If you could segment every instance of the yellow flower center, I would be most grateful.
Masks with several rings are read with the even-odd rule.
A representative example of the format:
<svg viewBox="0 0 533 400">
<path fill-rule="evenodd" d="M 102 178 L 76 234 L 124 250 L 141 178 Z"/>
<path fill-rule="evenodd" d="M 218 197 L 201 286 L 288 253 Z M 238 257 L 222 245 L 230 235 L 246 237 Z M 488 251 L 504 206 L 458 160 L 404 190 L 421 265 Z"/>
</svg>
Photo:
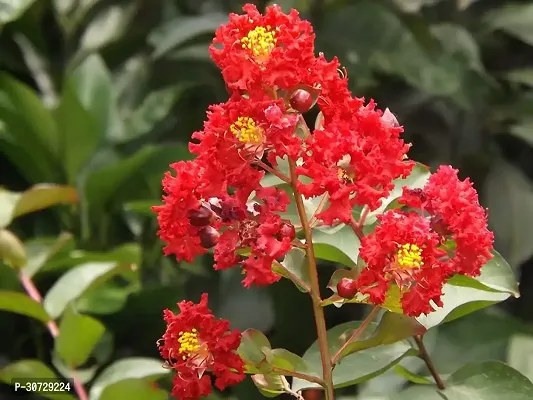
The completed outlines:
<svg viewBox="0 0 533 400">
<path fill-rule="evenodd" d="M 349 172 L 342 168 L 338 168 L 337 174 L 340 180 L 345 182 L 346 183 L 353 183 L 353 182 L 355 178 L 355 173 L 353 172 Z"/>
<path fill-rule="evenodd" d="M 425 264 L 422 260 L 422 250 L 417 245 L 413 244 L 405 244 L 399 247 L 397 257 L 397 261 L 399 266 L 405 269 L 419 268 Z"/>
<path fill-rule="evenodd" d="M 179 336 L 178 341 L 180 344 L 179 351 L 178 349 L 179 354 L 182 354 L 182 359 L 185 360 L 193 353 L 197 352 L 201 347 L 198 339 L 198 335 L 197 331 L 194 327 L 190 332 L 179 332 Z"/>
<path fill-rule="evenodd" d="M 260 58 L 268 56 L 272 50 L 276 46 L 277 39 L 275 38 L 276 32 L 271 29 L 271 26 L 267 25 L 266 27 L 259 26 L 248 32 L 247 36 L 243 37 L 241 40 L 241 44 L 242 48 L 250 50 L 254 57 Z"/>
<path fill-rule="evenodd" d="M 241 142 L 249 144 L 260 144 L 263 139 L 263 134 L 261 128 L 258 127 L 253 119 L 248 117 L 240 117 L 230 126 L 230 130 L 235 136 Z"/>
</svg>

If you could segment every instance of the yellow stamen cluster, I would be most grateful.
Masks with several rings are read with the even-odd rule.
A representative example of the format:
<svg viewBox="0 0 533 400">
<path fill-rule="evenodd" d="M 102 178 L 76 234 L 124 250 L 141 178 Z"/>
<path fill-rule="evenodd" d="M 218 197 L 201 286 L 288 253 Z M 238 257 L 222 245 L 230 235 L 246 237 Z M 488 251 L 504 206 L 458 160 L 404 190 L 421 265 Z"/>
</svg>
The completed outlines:
<svg viewBox="0 0 533 400">
<path fill-rule="evenodd" d="M 353 183 L 353 181 L 355 177 L 355 173 L 346 171 L 342 168 L 338 168 L 338 170 L 337 174 L 340 180 L 341 180 L 347 183 Z"/>
<path fill-rule="evenodd" d="M 179 332 L 179 336 L 178 341 L 180 344 L 179 351 L 178 349 L 179 354 L 183 354 L 181 359 L 186 360 L 190 354 L 195 352 L 200 349 L 200 343 L 199 343 L 197 330 L 194 328 L 189 332 Z"/>
<path fill-rule="evenodd" d="M 251 51 L 254 57 L 264 57 L 269 55 L 272 50 L 276 45 L 277 39 L 275 38 L 276 32 L 271 29 L 271 26 L 267 25 L 266 27 L 259 26 L 250 31 L 247 35 L 241 39 L 241 45 L 243 49 L 247 49 Z"/>
<path fill-rule="evenodd" d="M 262 131 L 256 124 L 252 118 L 246 117 L 239 117 L 230 127 L 230 131 L 237 137 L 239 141 L 244 143 L 251 144 L 260 144 L 263 138 Z"/>
<path fill-rule="evenodd" d="M 413 244 L 405 244 L 400 247 L 398 254 L 398 263 L 400 267 L 407 268 L 419 268 L 425 264 L 422 260 L 422 250 L 417 245 Z"/>
</svg>

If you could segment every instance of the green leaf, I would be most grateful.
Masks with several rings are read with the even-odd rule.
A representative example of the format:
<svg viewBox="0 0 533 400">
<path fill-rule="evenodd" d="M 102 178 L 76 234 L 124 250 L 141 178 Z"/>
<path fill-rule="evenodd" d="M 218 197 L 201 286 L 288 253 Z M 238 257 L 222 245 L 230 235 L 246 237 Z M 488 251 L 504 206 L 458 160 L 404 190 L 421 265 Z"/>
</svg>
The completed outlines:
<svg viewBox="0 0 533 400">
<path fill-rule="evenodd" d="M 38 238 L 24 243 L 28 259 L 27 264 L 24 268 L 24 273 L 31 278 L 38 272 L 52 259 L 57 255 L 74 249 L 75 244 L 73 235 L 64 231 L 56 238 L 49 239 L 43 238 Z"/>
<path fill-rule="evenodd" d="M 407 178 L 394 180 L 394 188 L 387 198 L 383 199 L 380 207 L 373 212 L 369 212 L 365 220 L 364 225 L 369 225 L 374 224 L 377 220 L 377 215 L 381 214 L 397 199 L 403 194 L 403 187 L 407 187 L 413 189 L 423 188 L 431 175 L 429 167 L 417 162 L 411 173 Z"/>
<path fill-rule="evenodd" d="M 157 29 L 149 35 L 148 42 L 155 48 L 151 56 L 156 59 L 162 57 L 170 51 L 183 45 L 188 41 L 202 34 L 211 34 L 222 24 L 227 22 L 228 18 L 227 14 L 217 13 L 209 13 L 200 16 L 188 17 L 180 17 L 168 22 Z"/>
<path fill-rule="evenodd" d="M 0 370 L 0 380 L 8 384 L 12 384 L 12 379 L 52 379 L 57 378 L 54 372 L 40 361 L 36 360 L 27 359 L 25 360 L 20 360 L 6 366 Z M 66 394 L 42 393 L 41 395 L 48 399 L 57 400 L 75 400 L 74 396 Z"/>
<path fill-rule="evenodd" d="M 522 140 L 531 146 L 533 146 L 533 120 L 525 120 L 511 126 L 510 125 L 509 132 L 510 134 Z"/>
<path fill-rule="evenodd" d="M 434 383 L 430 380 L 424 377 L 418 375 L 412 372 L 403 366 L 399 364 L 394 367 L 394 372 L 411 382 L 418 384 L 425 384 L 430 385 Z"/>
<path fill-rule="evenodd" d="M 149 358 L 133 357 L 119 360 L 115 362 L 104 370 L 100 374 L 95 380 L 89 392 L 89 400 L 99 400 L 105 389 L 110 386 L 118 382 L 131 379 L 146 379 L 152 381 L 169 373 L 169 371 L 163 368 L 163 364 L 161 360 L 153 359 Z"/>
<path fill-rule="evenodd" d="M 493 361 L 488 362 L 468 364 L 451 375 L 445 383 L 446 389 L 441 392 L 447 400 L 462 400 L 466 399 L 473 400 L 523 400 L 533 398 L 533 384 L 524 376 L 504 363 Z"/>
<path fill-rule="evenodd" d="M 352 267 L 357 261 L 359 255 L 360 241 L 350 226 L 344 224 L 340 224 L 331 228 L 316 228 L 312 230 L 313 244 L 315 255 L 318 258 L 340 263 L 347 266 Z"/>
<path fill-rule="evenodd" d="M 322 376 L 315 373 L 303 358 L 285 349 L 274 349 L 274 350 L 263 348 L 262 351 L 266 356 L 266 360 L 270 367 L 272 367 L 274 373 L 279 373 L 286 376 L 294 376 L 293 373 L 297 373 L 317 377 L 317 378 Z"/>
<path fill-rule="evenodd" d="M 485 16 L 484 22 L 493 29 L 501 30 L 514 37 L 532 46 L 533 46 L 533 4 L 509 4 L 492 11 Z"/>
<path fill-rule="evenodd" d="M 132 285 L 125 287 L 112 284 L 107 284 L 89 291 L 78 299 L 76 303 L 76 309 L 82 312 L 94 314 L 106 315 L 113 314 L 121 310 L 125 305 L 130 294 L 134 292 L 137 289 Z"/>
<path fill-rule="evenodd" d="M 73 301 L 79 297 L 90 288 L 108 279 L 114 274 L 118 272 L 119 264 L 112 262 L 93 262 L 80 265 L 70 270 L 60 277 L 44 297 L 44 306 L 47 311 L 54 319 L 60 316 L 71 301 Z"/>
<path fill-rule="evenodd" d="M 109 128 L 112 116 L 112 111 L 116 106 L 111 77 L 106 65 L 102 58 L 98 54 L 94 53 L 86 58 L 72 73 L 72 82 L 77 94 L 77 97 L 84 109 L 88 111 L 97 125 L 97 129 L 92 135 L 101 140 Z"/>
<path fill-rule="evenodd" d="M 416 335 L 423 335 L 427 330 L 413 318 L 405 315 L 390 312 L 386 312 L 382 317 L 378 326 L 374 329 L 370 329 L 371 335 L 366 329 L 363 336 L 359 337 L 358 341 L 347 342 L 349 343 L 341 353 L 341 359 L 353 353 L 369 348 L 376 347 L 382 345 L 392 344 Z M 343 325 L 349 326 L 342 336 L 342 339 L 346 342 L 361 324 L 359 321 L 355 323 L 348 323 Z"/>
<path fill-rule="evenodd" d="M 104 325 L 96 319 L 78 313 L 73 310 L 67 310 L 63 315 L 59 328 L 60 333 L 56 340 L 55 347 L 56 351 L 69 367 L 75 368 L 85 363 L 102 337 L 105 331 Z"/>
<path fill-rule="evenodd" d="M 529 335 L 520 334 L 514 335 L 510 338 L 507 353 L 507 361 L 509 366 L 524 374 L 529 380 L 533 380 L 533 365 L 531 361 L 533 358 L 533 336 Z"/>
<path fill-rule="evenodd" d="M 98 123 L 89 112 L 83 107 L 78 98 L 71 83 L 67 82 L 64 87 L 60 102 L 54 113 L 61 136 L 63 167 L 66 173 L 68 184 L 75 184 L 80 171 L 91 158 L 94 154 L 97 147 L 102 139 L 103 133 L 99 128 Z"/>
<path fill-rule="evenodd" d="M 166 391 L 159 389 L 155 383 L 139 379 L 125 379 L 127 380 L 122 380 L 106 387 L 98 399 L 99 400 L 115 400 L 119 399 L 138 400 L 168 400 L 168 394 Z"/>
<path fill-rule="evenodd" d="M 0 29 L 3 24 L 8 23 L 17 19 L 36 1 L 34 0 L 0 0 Z"/>
<path fill-rule="evenodd" d="M 47 322 L 51 320 L 51 318 L 47 313 L 42 305 L 24 294 L 19 292 L 9 291 L 0 291 L 0 309 L 34 318 L 43 322 Z"/>
<path fill-rule="evenodd" d="M 39 184 L 34 186 L 23 192 L 11 192 L 0 188 L 0 227 L 4 227 L 10 224 L 12 220 L 20 216 L 47 208 L 54 205 L 65 203 L 74 203 L 78 200 L 76 191 L 73 187 L 49 184 Z"/>
<path fill-rule="evenodd" d="M 239 355 L 244 361 L 246 370 L 249 373 L 257 373 L 260 371 L 255 367 L 266 359 L 266 355 L 264 354 L 263 349 L 270 349 L 271 347 L 270 343 L 266 336 L 260 331 L 253 329 L 247 329 L 242 334 L 241 343 L 237 351 Z"/>
<path fill-rule="evenodd" d="M 100 210 L 106 204 L 119 192 L 128 179 L 130 179 L 141 171 L 146 163 L 156 154 L 157 150 L 156 146 L 145 146 L 144 148 L 133 155 L 117 162 L 110 166 L 102 168 L 90 174 L 87 180 L 85 189 L 88 202 L 92 208 Z"/>
<path fill-rule="evenodd" d="M 417 352 L 406 342 L 401 341 L 390 345 L 383 345 L 376 347 L 362 350 L 347 356 L 337 365 L 333 371 L 333 377 L 334 387 L 339 388 L 349 386 L 366 381 L 382 373 L 395 365 L 405 357 L 415 355 Z M 345 334 L 347 329 L 359 326 L 360 322 L 349 322 L 351 323 L 342 324 L 328 330 L 328 341 L 330 348 L 330 354 L 335 354 L 342 346 L 346 338 L 342 336 Z M 320 353 L 318 341 L 315 341 L 311 347 L 304 353 L 303 358 L 311 368 L 311 371 L 320 376 L 322 372 Z M 308 388 L 315 388 L 320 387 L 316 384 L 312 383 L 297 378 L 293 378 L 292 389 L 296 391 Z M 370 326 L 375 329 L 376 324 L 371 324 Z"/>
<path fill-rule="evenodd" d="M 20 268 L 24 266 L 27 261 L 26 254 L 24 246 L 17 236 L 12 233 L 10 230 L 0 229 L 0 259 L 7 265 L 13 268 Z"/>
<path fill-rule="evenodd" d="M 258 389 L 260 393 L 264 396 L 269 398 L 276 397 L 284 392 L 284 386 L 282 380 L 282 376 L 278 375 L 255 374 L 251 378 L 253 382 Z"/>
<path fill-rule="evenodd" d="M 310 284 L 306 255 L 304 251 L 297 248 L 292 248 L 285 256 L 284 260 L 280 263 L 274 261 L 273 267 L 273 271 L 291 280 L 301 292 L 309 292 Z"/>
<path fill-rule="evenodd" d="M 518 283 L 515 275 L 511 267 L 507 262 L 497 251 L 493 250 L 492 252 L 493 258 L 490 260 L 482 267 L 480 276 L 475 278 L 475 279 L 486 287 L 501 292 L 510 294 L 517 298 L 520 297 Z"/>
<path fill-rule="evenodd" d="M 529 87 L 533 87 L 533 68 L 525 68 L 519 69 L 509 71 L 506 75 L 507 80 L 511 82 L 525 85 Z"/>
</svg>

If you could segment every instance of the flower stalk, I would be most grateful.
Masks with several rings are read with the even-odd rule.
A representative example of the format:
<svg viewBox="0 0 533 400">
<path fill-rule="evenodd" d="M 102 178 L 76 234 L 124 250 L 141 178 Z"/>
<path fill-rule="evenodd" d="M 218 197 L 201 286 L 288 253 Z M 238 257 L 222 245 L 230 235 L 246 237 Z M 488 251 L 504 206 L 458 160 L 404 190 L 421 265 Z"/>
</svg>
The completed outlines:
<svg viewBox="0 0 533 400">
<path fill-rule="evenodd" d="M 427 367 L 434 379 L 438 388 L 441 390 L 445 390 L 445 385 L 427 351 L 423 342 L 422 336 L 415 336 L 414 338 L 416 342 L 419 349 L 419 357 L 425 362 Z"/>
</svg>

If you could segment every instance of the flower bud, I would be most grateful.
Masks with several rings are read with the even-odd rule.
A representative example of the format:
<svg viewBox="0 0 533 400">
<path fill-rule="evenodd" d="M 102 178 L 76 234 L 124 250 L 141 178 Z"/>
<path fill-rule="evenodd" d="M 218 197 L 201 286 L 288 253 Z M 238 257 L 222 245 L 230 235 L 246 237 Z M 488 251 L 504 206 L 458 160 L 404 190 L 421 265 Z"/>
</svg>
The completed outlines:
<svg viewBox="0 0 533 400">
<path fill-rule="evenodd" d="M 198 233 L 200 240 L 200 242 L 201 246 L 207 249 L 214 247 L 218 242 L 220 235 L 218 231 L 214 228 L 211 226 L 205 226 L 207 227 L 201 229 Z"/>
<path fill-rule="evenodd" d="M 188 213 L 189 221 L 192 226 L 201 227 L 209 225 L 214 215 L 213 211 L 207 207 L 202 205 L 198 210 L 190 210 Z"/>
<path fill-rule="evenodd" d="M 355 296 L 357 292 L 356 281 L 352 279 L 348 278 L 343 278 L 338 282 L 337 287 L 337 292 L 340 297 L 347 299 L 353 299 Z"/>
<path fill-rule="evenodd" d="M 282 222 L 282 224 L 276 236 L 277 239 L 281 241 L 283 238 L 288 237 L 291 241 L 295 238 L 296 234 L 294 226 L 289 222 Z"/>
<path fill-rule="evenodd" d="M 290 96 L 290 104 L 293 109 L 301 113 L 304 113 L 310 110 L 314 103 L 313 95 L 307 91 L 303 89 L 298 89 Z"/>
</svg>

